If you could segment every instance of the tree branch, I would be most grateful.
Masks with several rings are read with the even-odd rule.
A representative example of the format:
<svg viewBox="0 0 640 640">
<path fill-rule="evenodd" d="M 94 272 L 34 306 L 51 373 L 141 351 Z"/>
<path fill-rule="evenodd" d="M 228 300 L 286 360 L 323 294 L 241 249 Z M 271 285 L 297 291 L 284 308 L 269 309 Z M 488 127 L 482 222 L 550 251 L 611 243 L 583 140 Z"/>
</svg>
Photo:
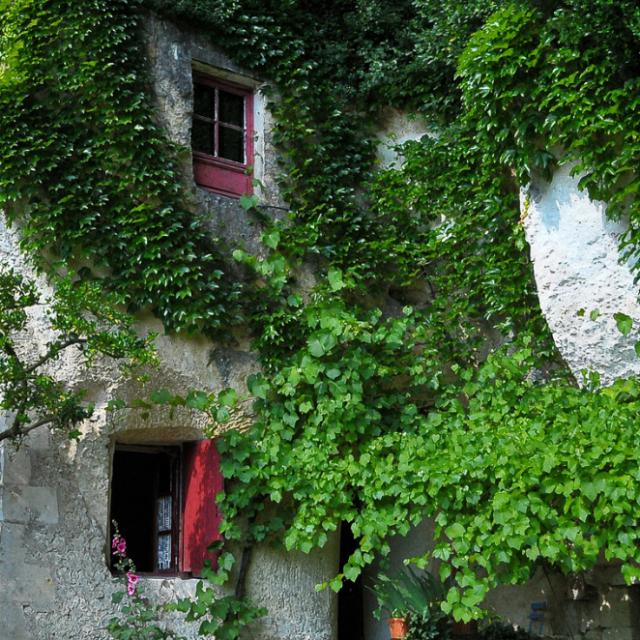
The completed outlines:
<svg viewBox="0 0 640 640">
<path fill-rule="evenodd" d="M 73 345 L 86 344 L 87 340 L 83 338 L 75 337 L 77 338 L 70 338 L 56 345 L 52 345 L 46 353 L 35 362 L 28 367 L 24 368 L 24 372 L 28 375 L 37 369 L 65 349 Z"/>
<path fill-rule="evenodd" d="M 12 439 L 26 435 L 35 429 L 46 424 L 49 424 L 54 422 L 56 418 L 54 415 L 47 415 L 34 422 L 22 427 L 17 416 L 12 426 L 4 431 L 0 432 L 0 442 L 6 439 Z"/>
</svg>

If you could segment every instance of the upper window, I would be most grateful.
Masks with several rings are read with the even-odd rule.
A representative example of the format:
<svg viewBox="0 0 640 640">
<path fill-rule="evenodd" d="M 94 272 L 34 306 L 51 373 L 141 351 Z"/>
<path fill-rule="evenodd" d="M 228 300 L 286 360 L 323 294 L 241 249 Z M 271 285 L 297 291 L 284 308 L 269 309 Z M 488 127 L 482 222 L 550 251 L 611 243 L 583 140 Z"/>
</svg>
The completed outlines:
<svg viewBox="0 0 640 640">
<path fill-rule="evenodd" d="M 196 183 L 218 193 L 235 197 L 252 192 L 252 179 L 250 173 L 253 163 L 253 95 L 250 89 L 227 83 L 199 73 L 194 73 L 194 101 L 192 131 L 192 146 L 194 158 L 194 174 Z"/>
</svg>

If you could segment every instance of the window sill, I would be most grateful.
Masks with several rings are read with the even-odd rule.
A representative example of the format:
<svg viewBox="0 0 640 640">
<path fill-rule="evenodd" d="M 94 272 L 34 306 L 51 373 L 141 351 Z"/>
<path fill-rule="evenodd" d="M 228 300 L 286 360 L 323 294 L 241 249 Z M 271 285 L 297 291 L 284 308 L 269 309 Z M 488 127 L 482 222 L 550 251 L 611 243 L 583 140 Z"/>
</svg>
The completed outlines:
<svg viewBox="0 0 640 640">
<path fill-rule="evenodd" d="M 209 191 L 232 198 L 238 198 L 244 194 L 251 195 L 253 191 L 252 176 L 247 174 L 248 166 L 230 161 L 226 161 L 199 153 L 193 153 L 194 178 L 197 185 Z"/>
</svg>

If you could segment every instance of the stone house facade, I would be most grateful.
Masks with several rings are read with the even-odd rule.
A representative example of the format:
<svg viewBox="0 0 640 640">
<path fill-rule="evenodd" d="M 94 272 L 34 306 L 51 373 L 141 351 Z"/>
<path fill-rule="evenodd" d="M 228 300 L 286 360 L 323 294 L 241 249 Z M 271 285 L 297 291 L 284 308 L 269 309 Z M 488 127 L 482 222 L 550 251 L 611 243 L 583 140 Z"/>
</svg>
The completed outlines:
<svg viewBox="0 0 640 640">
<path fill-rule="evenodd" d="M 114 455 L 128 447 L 152 447 L 167 451 L 200 440 L 202 424 L 190 412 L 154 410 L 145 421 L 134 411 L 106 412 L 107 401 L 115 397 L 135 397 L 135 385 L 122 380 L 113 366 L 102 362 L 87 381 L 72 354 L 64 357 L 58 374 L 71 383 L 88 387 L 96 410 L 77 442 L 46 431 L 34 431 L 18 451 L 8 444 L 0 445 L 0 640 L 103 639 L 105 622 L 114 614 L 110 596 L 116 590 L 109 567 L 109 536 L 114 497 Z M 576 180 L 563 168 L 550 183 L 534 182 L 522 196 L 522 211 L 543 309 L 561 352 L 575 373 L 587 368 L 598 370 L 605 382 L 640 371 L 631 336 L 623 337 L 616 331 L 612 314 L 621 310 L 639 322 L 638 289 L 627 266 L 620 263 L 616 239 L 620 227 L 605 220 L 603 204 L 592 202 L 578 190 Z M 254 175 L 263 184 L 258 193 L 261 203 L 276 210 L 282 205 L 276 185 L 276 155 L 270 140 L 270 117 L 259 81 L 215 49 L 201 33 L 149 15 L 146 27 L 147 46 L 159 118 L 173 141 L 184 147 L 191 146 L 194 117 L 194 78 L 213 78 L 206 91 L 223 91 L 229 103 L 225 108 L 218 93 L 214 117 L 202 116 L 202 128 L 214 127 L 216 154 L 223 159 L 237 152 L 233 109 L 235 96 L 251 95 L 251 150 Z M 335 575 L 340 557 L 340 541 L 334 536 L 322 551 L 304 555 L 264 547 L 256 550 L 248 578 L 248 596 L 270 612 L 247 636 L 259 640 L 352 640 L 338 630 L 339 597 L 327 590 L 317 593 L 313 586 Z M 593 589 L 587 594 L 562 577 L 538 575 L 528 586 L 498 589 L 487 604 L 519 626 L 528 628 L 532 602 L 555 602 L 546 615 L 544 633 L 563 637 L 629 640 L 640 637 L 640 622 L 635 589 L 625 587 L 615 567 L 603 566 L 587 578 Z M 258 368 L 247 337 L 238 333 L 234 348 L 217 345 L 205 339 L 160 335 L 156 341 L 161 363 L 155 375 L 157 383 L 178 393 L 191 387 L 245 390 L 245 378 Z M 194 174 L 190 156 L 184 162 L 184 184 L 218 236 L 231 248 L 239 245 L 259 255 L 259 231 L 233 196 L 233 184 L 222 194 L 195 184 L 209 179 Z M 163 602 L 193 592 L 197 579 L 181 577 L 144 577 L 145 592 Z M 429 522 L 393 543 L 392 563 L 428 548 L 430 534 Z M 28 267 L 18 252 L 16 233 L 2 225 L 0 232 L 0 261 L 28 274 Z M 46 344 L 48 327 L 43 309 L 31 316 L 26 349 Z M 374 607 L 370 594 L 362 594 L 363 609 L 365 640 L 382 640 L 387 632 L 369 615 Z M 415 122 L 396 117 L 390 127 L 397 139 L 420 136 Z M 597 321 L 575 315 L 587 302 L 602 313 Z M 149 316 L 140 318 L 141 329 L 161 332 L 160 322 Z M 195 630 L 187 625 L 179 628 L 181 633 L 196 638 Z M 224 108 L 232 115 L 219 116 Z"/>
</svg>

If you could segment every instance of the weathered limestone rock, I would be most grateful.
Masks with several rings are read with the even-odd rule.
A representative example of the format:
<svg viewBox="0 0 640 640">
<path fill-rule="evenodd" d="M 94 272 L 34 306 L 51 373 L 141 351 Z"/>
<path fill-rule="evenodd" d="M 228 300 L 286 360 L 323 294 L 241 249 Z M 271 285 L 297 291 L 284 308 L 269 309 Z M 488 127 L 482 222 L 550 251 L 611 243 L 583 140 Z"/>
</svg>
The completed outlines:
<svg viewBox="0 0 640 640">
<path fill-rule="evenodd" d="M 640 336 L 640 306 L 638 299 L 640 291 L 629 265 L 621 261 L 618 237 L 625 227 L 623 222 L 613 222 L 607 219 L 605 204 L 591 200 L 587 193 L 578 189 L 578 178 L 570 175 L 571 167 L 566 165 L 558 170 L 549 184 L 537 179 L 521 195 L 522 217 L 531 254 L 541 307 L 551 329 L 558 348 L 578 380 L 582 380 L 582 369 L 598 371 L 604 384 L 609 384 L 616 379 L 640 373 L 640 361 L 633 348 Z M 633 318 L 634 326 L 630 335 L 624 337 L 617 328 L 614 317 L 615 313 L 623 313 Z"/>
<path fill-rule="evenodd" d="M 3 516 L 5 522 L 28 524 L 32 522 L 40 524 L 58 524 L 58 511 L 56 490 L 50 487 L 20 486 L 5 484 L 2 490 L 3 496 Z"/>
</svg>

